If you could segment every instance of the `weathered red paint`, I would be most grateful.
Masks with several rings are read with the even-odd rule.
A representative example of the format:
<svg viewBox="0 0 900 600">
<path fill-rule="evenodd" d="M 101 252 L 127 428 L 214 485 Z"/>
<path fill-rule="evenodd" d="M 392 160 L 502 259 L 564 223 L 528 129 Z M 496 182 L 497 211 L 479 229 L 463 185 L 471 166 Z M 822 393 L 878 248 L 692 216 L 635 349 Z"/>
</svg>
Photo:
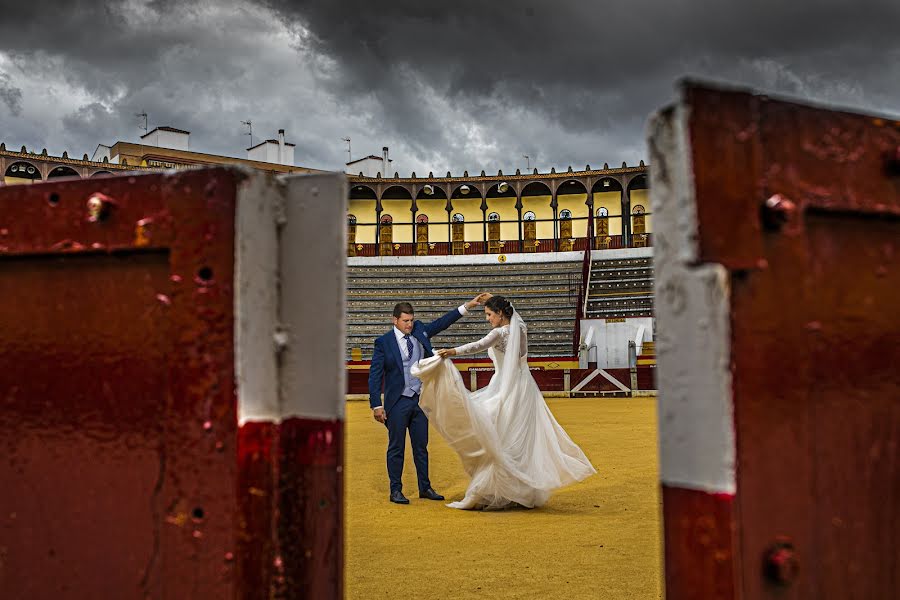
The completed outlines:
<svg viewBox="0 0 900 600">
<path fill-rule="evenodd" d="M 280 422 L 250 422 L 237 429 L 234 296 L 235 212 L 242 175 L 224 168 L 167 175 L 148 175 L 0 188 L 0 449 L 0 478 L 7 493 L 0 494 L 0 598 L 340 598 L 342 591 L 342 424 L 288 417 Z"/>
<path fill-rule="evenodd" d="M 236 466 L 227 449 L 234 448 L 236 425 L 232 332 L 235 174 L 223 170 L 68 182 L 0 189 L 0 340 L 0 442 L 4 448 L 0 476 L 8 493 L 0 495 L 0 535 L 4 545 L 0 597 L 221 597 L 234 597 L 234 577 L 224 556 L 235 550 Z M 152 216 L 148 244 L 135 244 L 135 223 Z M 87 199 L 98 193 L 110 199 L 108 212 L 90 213 Z M 201 271 L 210 277 L 198 282 L 193 277 Z M 214 449 L 219 440 L 225 452 Z"/>
<path fill-rule="evenodd" d="M 900 384 L 896 368 L 900 336 L 896 312 L 900 302 L 900 227 L 900 182 L 887 165 L 900 142 L 900 122 L 808 107 L 741 92 L 727 92 L 688 85 L 685 89 L 702 261 L 723 264 L 731 273 L 731 354 L 735 433 L 737 440 L 737 492 L 732 513 L 736 534 L 733 561 L 736 577 L 718 598 L 886 598 L 896 596 L 900 569 L 897 460 Z M 723 523 L 715 507 L 688 503 L 670 491 L 664 496 L 666 525 L 668 599 L 696 597 L 682 578 L 693 572 L 708 575 L 706 590 L 718 589 L 719 573 L 710 566 L 710 552 L 683 547 L 681 521 L 706 516 Z M 799 569 L 786 583 L 766 575 L 766 560 L 778 540 L 789 540 Z"/>
<path fill-rule="evenodd" d="M 277 552 L 277 538 L 258 534 L 263 531 L 274 531 L 277 496 L 275 463 L 278 425 L 271 422 L 248 422 L 240 426 L 237 439 L 238 487 L 238 497 L 240 504 L 240 520 L 238 526 L 236 552 L 238 578 L 241 588 L 239 597 L 249 600 L 253 598 L 268 599 L 276 580 L 275 563 Z"/>
<path fill-rule="evenodd" d="M 343 598 L 343 477 L 342 470 L 344 450 L 343 425 L 340 421 L 324 421 L 289 417 L 279 425 L 278 501 L 277 524 L 280 542 L 279 552 L 284 574 L 283 597 L 290 599 L 313 598 Z"/>
<path fill-rule="evenodd" d="M 664 535 L 665 539 L 664 552 L 666 597 L 687 600 L 716 600 L 733 598 L 733 591 L 736 584 L 735 562 L 737 558 L 735 534 L 735 514 L 734 497 L 724 494 L 714 494 L 662 485 Z"/>
</svg>

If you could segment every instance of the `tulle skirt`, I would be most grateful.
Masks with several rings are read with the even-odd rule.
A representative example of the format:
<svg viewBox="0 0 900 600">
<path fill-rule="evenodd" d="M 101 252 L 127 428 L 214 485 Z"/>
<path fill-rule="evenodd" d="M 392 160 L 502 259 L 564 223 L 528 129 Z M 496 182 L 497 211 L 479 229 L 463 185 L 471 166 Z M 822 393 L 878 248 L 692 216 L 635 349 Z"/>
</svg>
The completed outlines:
<svg viewBox="0 0 900 600">
<path fill-rule="evenodd" d="M 422 381 L 419 404 L 428 417 L 431 424 L 458 454 L 471 480 L 463 500 L 447 504 L 454 509 L 497 509 L 517 505 L 530 508 L 544 505 L 554 490 L 584 479 L 597 472 L 582 451 L 569 437 L 553 416 L 529 370 L 525 359 L 520 360 L 514 377 L 501 377 L 498 371 L 488 386 L 473 393 L 466 390 L 459 372 L 451 362 L 436 356 L 419 361 L 413 368 L 413 374 Z M 494 355 L 495 366 L 509 363 Z"/>
</svg>

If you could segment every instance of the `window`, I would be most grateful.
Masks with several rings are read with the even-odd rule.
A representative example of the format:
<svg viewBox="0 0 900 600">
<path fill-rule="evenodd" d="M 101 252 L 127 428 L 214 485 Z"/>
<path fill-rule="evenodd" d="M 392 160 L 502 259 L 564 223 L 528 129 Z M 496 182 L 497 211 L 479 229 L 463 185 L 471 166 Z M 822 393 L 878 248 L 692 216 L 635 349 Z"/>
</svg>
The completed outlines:
<svg viewBox="0 0 900 600">
<path fill-rule="evenodd" d="M 454 213 L 452 217 L 452 221 L 455 222 L 460 223 L 465 221 L 465 220 L 464 216 L 460 213 Z"/>
<path fill-rule="evenodd" d="M 500 217 L 499 213 L 495 212 L 491 212 L 488 216 L 488 221 L 500 221 Z"/>
<path fill-rule="evenodd" d="M 563 209 L 559 214 L 559 218 L 562 220 L 569 220 L 572 218 L 572 214 L 570 210 L 568 209 Z"/>
<path fill-rule="evenodd" d="M 421 214 L 417 216 L 416 221 L 417 223 L 422 224 L 427 224 L 429 221 L 428 216 L 424 214 Z"/>
<path fill-rule="evenodd" d="M 604 207 L 600 207 L 597 211 L 597 216 L 600 217 L 607 217 L 608 215 L 608 209 Z"/>
<path fill-rule="evenodd" d="M 348 217 L 348 225 L 356 225 L 357 221 L 357 217 L 355 215 L 349 214 Z"/>
<path fill-rule="evenodd" d="M 382 225 L 392 224 L 392 216 L 388 214 L 384 214 L 383 216 L 382 214 L 380 221 Z"/>
<path fill-rule="evenodd" d="M 536 217 L 534 212 L 530 211 L 527 211 L 523 216 L 523 220 L 526 221 L 535 221 Z"/>
<path fill-rule="evenodd" d="M 645 214 L 645 208 L 641 205 L 635 205 L 632 210 L 632 213 L 636 215 Z"/>
</svg>

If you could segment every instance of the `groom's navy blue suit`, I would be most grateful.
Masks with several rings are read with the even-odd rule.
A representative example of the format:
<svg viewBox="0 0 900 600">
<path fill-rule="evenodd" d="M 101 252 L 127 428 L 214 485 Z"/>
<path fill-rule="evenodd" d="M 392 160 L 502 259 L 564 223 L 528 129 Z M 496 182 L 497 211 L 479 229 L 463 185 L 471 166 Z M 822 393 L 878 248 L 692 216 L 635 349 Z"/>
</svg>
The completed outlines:
<svg viewBox="0 0 900 600">
<path fill-rule="evenodd" d="M 409 368 L 415 359 L 434 356 L 430 340 L 459 320 L 463 313 L 458 309 L 454 309 L 431 323 L 425 324 L 417 320 L 410 335 L 411 354 L 407 353 L 405 361 L 399 345 L 395 328 L 375 340 L 369 378 L 370 406 L 374 409 L 382 406 L 381 397 L 382 388 L 384 393 L 384 408 L 387 418 L 385 424 L 388 430 L 387 470 L 389 475 L 391 492 L 400 491 L 406 441 L 406 429 L 409 432 L 420 492 L 431 488 L 428 473 L 428 419 L 419 406 L 418 381 L 410 375 Z"/>
</svg>

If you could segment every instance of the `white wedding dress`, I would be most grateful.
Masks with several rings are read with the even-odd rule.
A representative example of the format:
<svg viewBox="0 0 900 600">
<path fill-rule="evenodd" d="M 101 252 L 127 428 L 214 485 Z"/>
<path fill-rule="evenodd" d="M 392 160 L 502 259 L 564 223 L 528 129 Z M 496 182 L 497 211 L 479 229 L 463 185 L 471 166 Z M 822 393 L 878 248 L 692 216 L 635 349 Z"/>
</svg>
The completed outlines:
<svg viewBox="0 0 900 600">
<path fill-rule="evenodd" d="M 471 481 L 463 499 L 447 505 L 459 509 L 499 509 L 517 504 L 529 508 L 544 505 L 554 490 L 586 478 L 597 472 L 582 451 L 569 437 L 552 415 L 528 367 L 527 360 L 527 327 L 518 314 L 514 312 L 510 325 L 494 328 L 484 339 L 456 348 L 457 355 L 474 354 L 487 349 L 495 367 L 495 373 L 486 387 L 473 393 L 467 390 L 458 371 L 451 361 L 436 356 L 421 360 L 412 367 L 412 373 L 422 381 L 419 404 L 435 428 L 459 455 Z"/>
</svg>

